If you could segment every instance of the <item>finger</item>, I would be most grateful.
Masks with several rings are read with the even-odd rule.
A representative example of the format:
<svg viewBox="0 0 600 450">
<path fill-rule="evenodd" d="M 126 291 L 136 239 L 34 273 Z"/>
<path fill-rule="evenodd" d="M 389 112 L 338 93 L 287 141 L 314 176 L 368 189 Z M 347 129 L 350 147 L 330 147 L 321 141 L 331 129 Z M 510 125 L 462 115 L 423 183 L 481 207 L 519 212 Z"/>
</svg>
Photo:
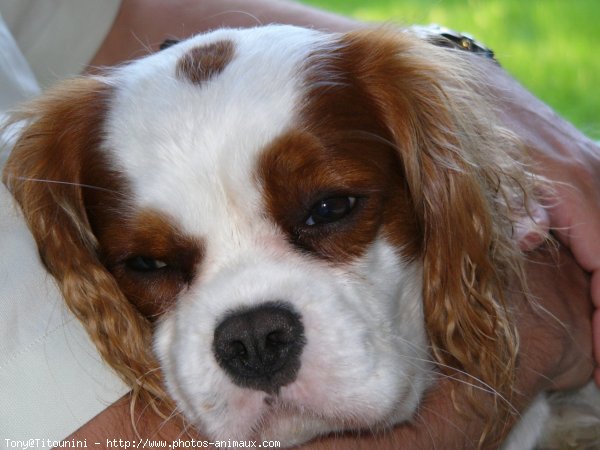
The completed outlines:
<svg viewBox="0 0 600 450">
<path fill-rule="evenodd" d="M 596 368 L 594 374 L 595 381 L 600 387 L 600 309 L 597 309 L 593 315 L 592 327 L 594 356 L 596 361 Z"/>
<path fill-rule="evenodd" d="M 514 230 L 514 238 L 518 241 L 521 251 L 529 251 L 538 247 L 545 242 L 545 237 L 548 232 L 550 224 L 550 218 L 549 213 L 538 203 L 533 201 L 528 203 L 527 214 L 522 217 L 516 222 Z"/>
<path fill-rule="evenodd" d="M 591 287 L 592 299 L 595 307 L 600 309 L 600 270 L 596 270 L 592 275 L 591 282 Z"/>
<path fill-rule="evenodd" d="M 550 224 L 559 240 L 572 251 L 578 263 L 588 272 L 600 271 L 600 207 L 596 207 L 598 199 L 590 199 L 581 193 L 576 195 L 579 191 L 566 187 L 564 192 L 557 193 L 562 200 L 547 208 L 550 215 Z"/>
</svg>

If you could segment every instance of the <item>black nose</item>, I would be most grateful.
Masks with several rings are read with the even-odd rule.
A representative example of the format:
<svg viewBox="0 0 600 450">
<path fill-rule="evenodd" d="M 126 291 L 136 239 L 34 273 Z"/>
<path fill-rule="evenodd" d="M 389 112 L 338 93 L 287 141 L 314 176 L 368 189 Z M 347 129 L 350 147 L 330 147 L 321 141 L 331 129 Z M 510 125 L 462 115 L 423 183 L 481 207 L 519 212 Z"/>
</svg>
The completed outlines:
<svg viewBox="0 0 600 450">
<path fill-rule="evenodd" d="M 304 333 L 301 317 L 289 304 L 275 302 L 268 302 L 252 308 L 234 312 L 226 317 L 217 327 L 214 334 L 213 351 L 218 363 L 228 374 L 233 382 L 240 386 L 277 394 L 279 388 L 294 381 L 300 366 L 300 357 L 304 343 Z"/>
</svg>

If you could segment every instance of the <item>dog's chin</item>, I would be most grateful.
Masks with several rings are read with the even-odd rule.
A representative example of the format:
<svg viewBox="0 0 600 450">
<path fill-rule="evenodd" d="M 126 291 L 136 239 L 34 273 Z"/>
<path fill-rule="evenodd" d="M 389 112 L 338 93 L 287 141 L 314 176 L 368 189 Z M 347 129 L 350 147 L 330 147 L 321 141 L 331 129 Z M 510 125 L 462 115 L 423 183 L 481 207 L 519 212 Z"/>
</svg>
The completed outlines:
<svg viewBox="0 0 600 450">
<path fill-rule="evenodd" d="M 265 406 L 262 412 L 261 418 L 257 425 L 253 434 L 256 440 L 263 441 L 280 441 L 282 446 L 287 447 L 299 445 L 312 439 L 335 431 L 339 431 L 344 429 L 343 425 L 333 420 L 329 420 L 314 413 L 299 408 L 292 404 L 286 403 L 277 398 L 267 396 L 265 399 Z"/>
<path fill-rule="evenodd" d="M 280 442 L 284 448 L 301 444 L 318 436 L 345 429 L 342 420 L 336 420 L 328 419 L 323 415 L 299 405 L 279 394 L 275 395 L 249 390 L 240 390 L 228 400 L 235 404 L 236 414 L 223 417 L 223 421 L 219 422 L 208 420 L 200 411 L 206 412 L 213 408 L 212 404 L 197 404 L 178 401 L 179 407 L 183 406 L 183 414 L 205 437 L 213 441 L 231 440 L 262 441 L 268 440 Z M 177 396 L 177 392 L 172 392 L 173 397 Z"/>
<path fill-rule="evenodd" d="M 418 398 L 408 398 L 391 414 L 381 415 L 381 411 L 375 412 L 372 408 L 370 413 L 375 413 L 376 417 L 359 411 L 339 411 L 335 417 L 329 417 L 324 413 L 314 410 L 310 410 L 280 395 L 274 396 L 263 393 L 249 392 L 246 404 L 240 405 L 235 437 L 231 430 L 222 429 L 217 432 L 208 430 L 202 420 L 195 423 L 197 429 L 201 430 L 211 439 L 216 441 L 232 439 L 254 441 L 279 441 L 282 447 L 290 447 L 302 444 L 312 439 L 333 433 L 369 431 L 384 431 L 397 424 L 410 419 L 414 413 L 418 402 Z"/>
<path fill-rule="evenodd" d="M 185 415 L 195 427 L 211 440 L 226 440 L 279 441 L 283 447 L 295 446 L 320 436 L 324 436 L 332 433 L 357 432 L 365 431 L 370 433 L 388 430 L 393 426 L 410 420 L 415 414 L 420 400 L 434 377 L 415 379 L 411 385 L 405 385 L 383 400 L 384 389 L 374 392 L 371 398 L 352 398 L 347 395 L 342 403 L 335 400 L 335 387 L 330 386 L 319 389 L 308 379 L 300 380 L 283 387 L 275 394 L 270 394 L 260 391 L 236 387 L 222 390 L 220 395 L 214 397 L 215 403 L 206 398 L 202 401 L 190 401 L 194 396 L 184 394 L 178 389 L 169 389 Z"/>
<path fill-rule="evenodd" d="M 381 420 L 374 420 L 365 417 L 361 418 L 359 414 L 354 414 L 343 417 L 330 418 L 296 408 L 292 405 L 284 404 L 276 404 L 270 409 L 265 411 L 256 435 L 258 441 L 279 441 L 283 447 L 289 447 L 299 445 L 313 439 L 331 434 L 338 435 L 342 433 L 359 433 L 363 431 L 371 433 L 386 431 L 395 425 L 407 421 L 413 416 L 417 401 L 406 409 L 406 404 L 392 415 Z"/>
</svg>

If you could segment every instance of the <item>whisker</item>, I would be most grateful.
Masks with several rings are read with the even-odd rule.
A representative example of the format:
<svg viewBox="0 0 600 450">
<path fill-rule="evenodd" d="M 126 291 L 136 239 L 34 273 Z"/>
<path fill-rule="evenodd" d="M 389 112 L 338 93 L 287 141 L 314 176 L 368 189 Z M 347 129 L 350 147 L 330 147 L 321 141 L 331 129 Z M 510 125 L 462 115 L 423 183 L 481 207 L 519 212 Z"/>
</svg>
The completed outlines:
<svg viewBox="0 0 600 450">
<path fill-rule="evenodd" d="M 413 367 L 421 368 L 421 366 L 415 363 L 420 362 L 431 363 L 437 367 L 442 368 L 449 369 L 467 378 L 465 379 L 459 378 L 459 377 L 441 373 L 437 373 L 437 375 L 457 382 L 483 392 L 497 396 L 502 401 L 510 408 L 513 413 L 518 414 L 518 410 L 514 406 L 508 399 L 490 385 L 479 378 L 472 375 L 465 371 L 449 365 L 441 363 L 432 358 L 425 358 L 417 356 L 404 354 L 400 354 L 399 357 L 409 364 L 413 363 Z M 396 335 L 392 337 L 404 343 L 410 348 L 412 348 L 418 351 L 423 351 L 420 348 L 409 340 L 399 335 Z"/>
<path fill-rule="evenodd" d="M 132 36 L 140 45 L 147 55 L 151 54 L 156 52 L 152 49 L 152 47 L 148 43 L 143 41 L 136 33 L 132 32 Z"/>
<path fill-rule="evenodd" d="M 241 10 L 226 10 L 207 17 L 206 20 L 209 21 L 216 18 L 224 15 L 233 14 L 238 14 L 243 15 L 249 17 L 255 21 L 257 26 L 263 26 L 264 24 L 257 16 L 247 11 Z"/>
<path fill-rule="evenodd" d="M 42 179 L 26 177 L 21 177 L 19 176 L 15 178 L 21 181 L 36 182 L 40 183 L 53 184 L 64 185 L 84 188 L 97 190 L 107 192 L 114 194 L 121 195 L 121 193 L 117 191 L 97 186 L 80 183 L 71 182 L 54 180 Z"/>
</svg>

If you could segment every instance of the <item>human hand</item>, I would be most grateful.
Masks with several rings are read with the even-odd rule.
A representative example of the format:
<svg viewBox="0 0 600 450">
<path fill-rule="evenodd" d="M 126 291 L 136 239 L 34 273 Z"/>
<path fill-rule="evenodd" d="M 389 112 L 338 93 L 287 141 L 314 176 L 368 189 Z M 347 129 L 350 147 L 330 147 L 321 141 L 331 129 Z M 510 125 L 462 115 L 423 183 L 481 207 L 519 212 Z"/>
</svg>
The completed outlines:
<svg viewBox="0 0 600 450">
<path fill-rule="evenodd" d="M 528 261 L 526 267 L 527 280 L 533 297 L 532 302 L 522 302 L 518 305 L 517 316 L 521 344 L 520 355 L 521 364 L 518 377 L 521 382 L 526 381 L 525 391 L 536 392 L 540 391 L 573 389 L 584 385 L 589 379 L 593 369 L 591 329 L 591 313 L 593 307 L 589 297 L 589 276 L 581 269 L 568 249 L 560 245 L 559 249 L 542 248 L 528 254 Z"/>
<path fill-rule="evenodd" d="M 597 366 L 593 376 L 600 387 L 600 148 L 590 141 L 583 138 L 579 140 L 570 140 L 566 134 L 562 134 L 561 147 L 549 146 L 535 148 L 534 158 L 541 163 L 541 174 L 551 180 L 559 182 L 555 185 L 555 200 L 549 204 L 550 224 L 559 240 L 571 250 L 580 265 L 591 274 L 591 297 L 596 309 L 593 313 L 593 336 L 595 357 Z"/>
<path fill-rule="evenodd" d="M 552 182 L 554 192 L 544 192 L 549 218 L 542 218 L 539 223 L 548 222 L 556 237 L 571 250 L 577 261 L 586 271 L 592 274 L 591 285 L 592 299 L 596 309 L 593 315 L 593 337 L 596 362 L 595 380 L 600 387 L 600 147 L 560 117 L 550 108 L 530 93 L 498 67 L 488 64 L 486 70 L 491 88 L 499 104 L 499 111 L 507 127 L 517 133 L 523 140 L 533 161 L 536 172 Z"/>
</svg>

